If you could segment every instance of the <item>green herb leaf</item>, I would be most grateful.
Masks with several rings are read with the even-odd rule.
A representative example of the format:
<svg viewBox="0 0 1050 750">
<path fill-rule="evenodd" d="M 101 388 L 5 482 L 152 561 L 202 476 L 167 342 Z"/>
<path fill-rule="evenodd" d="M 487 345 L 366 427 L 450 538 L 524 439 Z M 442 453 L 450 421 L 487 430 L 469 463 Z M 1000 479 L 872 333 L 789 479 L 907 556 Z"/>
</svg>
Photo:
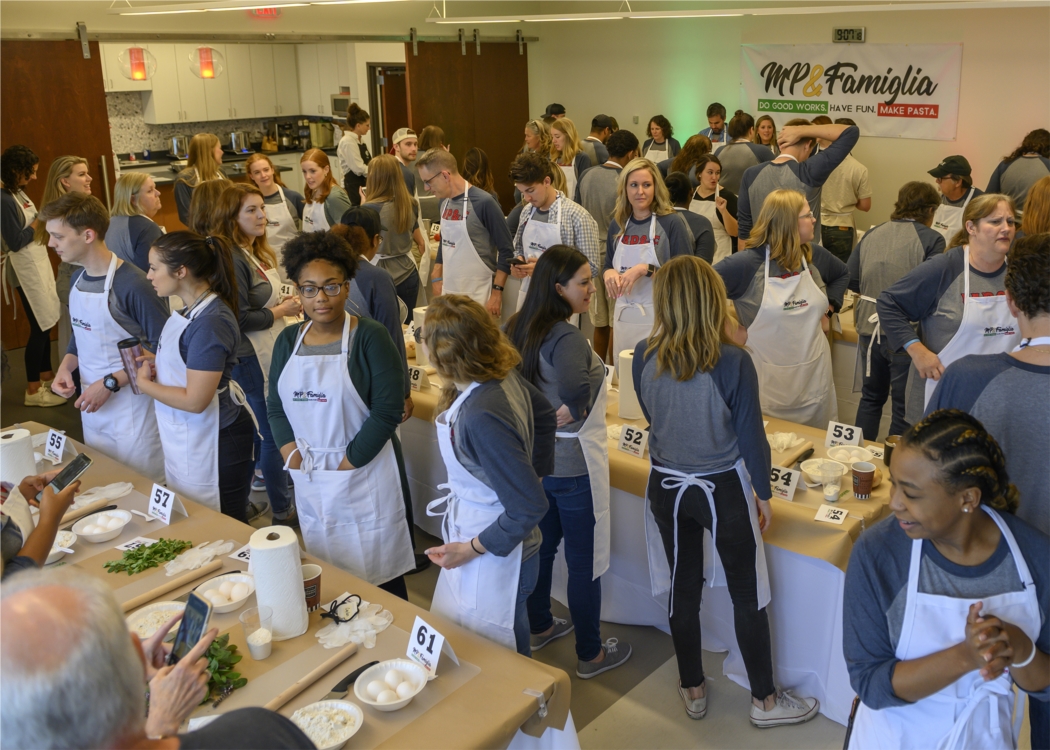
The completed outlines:
<svg viewBox="0 0 1050 750">
<path fill-rule="evenodd" d="M 118 560 L 107 561 L 104 566 L 108 573 L 126 572 L 131 575 L 156 567 L 175 558 L 193 544 L 189 541 L 168 539 L 160 539 L 155 543 L 124 551 L 122 558 Z"/>
</svg>

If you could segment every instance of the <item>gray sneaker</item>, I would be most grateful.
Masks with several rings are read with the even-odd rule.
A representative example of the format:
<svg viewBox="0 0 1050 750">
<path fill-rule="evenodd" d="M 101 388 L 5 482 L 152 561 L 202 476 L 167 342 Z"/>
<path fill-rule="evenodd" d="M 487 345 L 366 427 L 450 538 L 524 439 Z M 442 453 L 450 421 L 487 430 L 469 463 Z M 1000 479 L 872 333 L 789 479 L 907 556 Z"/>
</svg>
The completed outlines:
<svg viewBox="0 0 1050 750">
<path fill-rule="evenodd" d="M 625 643 L 621 649 L 618 643 L 618 639 L 610 637 L 602 647 L 606 657 L 600 662 L 590 662 L 578 661 L 576 673 L 580 679 L 589 679 L 622 665 L 629 659 L 632 653 L 632 647 Z"/>
<path fill-rule="evenodd" d="M 816 716 L 819 710 L 819 701 L 815 698 L 809 698 L 798 696 L 789 690 L 778 692 L 773 708 L 768 711 L 759 708 L 752 703 L 750 711 L 750 721 L 755 727 L 764 728 L 803 723 L 810 720 Z"/>
<path fill-rule="evenodd" d="M 571 633 L 574 629 L 574 625 L 566 620 L 558 617 L 553 617 L 553 630 L 548 634 L 544 635 L 530 634 L 530 645 L 532 651 L 537 651 L 555 640 Z"/>
<path fill-rule="evenodd" d="M 250 500 L 247 504 L 246 513 L 246 519 L 249 523 L 268 511 L 270 506 L 268 502 L 264 501 L 254 502 Z"/>
</svg>

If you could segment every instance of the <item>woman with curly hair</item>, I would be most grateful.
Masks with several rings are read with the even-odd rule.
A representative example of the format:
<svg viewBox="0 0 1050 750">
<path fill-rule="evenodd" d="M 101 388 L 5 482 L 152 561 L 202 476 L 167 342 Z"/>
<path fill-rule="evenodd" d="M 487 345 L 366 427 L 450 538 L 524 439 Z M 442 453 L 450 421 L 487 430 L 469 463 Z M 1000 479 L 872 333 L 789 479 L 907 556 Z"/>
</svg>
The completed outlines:
<svg viewBox="0 0 1050 750">
<path fill-rule="evenodd" d="M 642 156 L 656 162 L 675 158 L 681 150 L 681 144 L 673 137 L 673 126 L 665 116 L 658 114 L 649 121 L 647 128 L 647 133 L 649 137 L 645 142 L 642 149 Z"/>
<path fill-rule="evenodd" d="M 1033 694 L 1050 686 L 1050 622 L 1043 615 L 1050 606 L 1049 582 L 1050 539 L 1015 516 L 1019 493 L 1010 481 L 1000 447 L 977 419 L 956 409 L 932 412 L 907 431 L 891 456 L 891 516 L 863 534 L 854 548 L 846 575 L 843 608 L 843 648 L 852 686 L 860 698 L 848 746 L 853 749 L 884 747 L 1016 747 L 1020 718 L 1014 726 L 1014 686 Z M 1040 747 L 1037 732 L 1046 730 L 1033 722 L 1032 747 Z"/>
<path fill-rule="evenodd" d="M 1041 128 L 1029 132 L 1018 147 L 1000 163 L 992 175 L 985 192 L 990 193 L 1003 193 L 1010 196 L 1018 207 L 1024 207 L 1029 190 L 1036 182 L 1050 174 L 1050 131 Z"/>
</svg>

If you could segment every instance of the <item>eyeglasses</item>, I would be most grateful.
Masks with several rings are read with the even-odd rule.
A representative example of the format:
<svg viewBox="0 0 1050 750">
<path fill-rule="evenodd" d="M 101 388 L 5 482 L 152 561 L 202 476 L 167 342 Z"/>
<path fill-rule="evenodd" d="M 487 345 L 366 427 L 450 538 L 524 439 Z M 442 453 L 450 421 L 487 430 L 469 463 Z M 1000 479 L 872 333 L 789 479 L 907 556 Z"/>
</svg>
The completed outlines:
<svg viewBox="0 0 1050 750">
<path fill-rule="evenodd" d="M 320 287 L 311 285 L 303 286 L 298 287 L 301 296 L 305 298 L 312 298 L 316 297 L 319 291 L 323 290 L 327 297 L 334 297 L 340 293 L 342 287 L 349 282 L 344 282 L 333 284 L 327 284 Z"/>
<path fill-rule="evenodd" d="M 814 219 L 814 215 L 812 211 L 806 213 L 799 216 L 799 219 Z"/>
<path fill-rule="evenodd" d="M 445 173 L 444 169 L 430 178 L 422 181 L 429 190 L 431 187 L 430 183 L 435 179 Z"/>
</svg>

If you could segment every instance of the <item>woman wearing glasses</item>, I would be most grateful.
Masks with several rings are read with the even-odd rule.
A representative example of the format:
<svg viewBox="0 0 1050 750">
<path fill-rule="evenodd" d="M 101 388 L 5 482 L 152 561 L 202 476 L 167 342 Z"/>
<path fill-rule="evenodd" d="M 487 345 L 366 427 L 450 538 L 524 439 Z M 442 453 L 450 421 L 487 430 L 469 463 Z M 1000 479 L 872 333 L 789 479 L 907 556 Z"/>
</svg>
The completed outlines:
<svg viewBox="0 0 1050 750">
<path fill-rule="evenodd" d="M 347 241 L 329 232 L 303 234 L 284 246 L 284 267 L 298 288 L 308 323 L 284 329 L 274 345 L 267 417 L 295 486 L 297 509 L 307 551 L 389 592 L 408 600 L 403 575 L 416 567 L 403 504 L 401 447 L 395 433 L 404 409 L 404 374 L 402 361 L 387 330 L 379 322 L 347 313 L 344 308 L 358 264 Z"/>
</svg>

